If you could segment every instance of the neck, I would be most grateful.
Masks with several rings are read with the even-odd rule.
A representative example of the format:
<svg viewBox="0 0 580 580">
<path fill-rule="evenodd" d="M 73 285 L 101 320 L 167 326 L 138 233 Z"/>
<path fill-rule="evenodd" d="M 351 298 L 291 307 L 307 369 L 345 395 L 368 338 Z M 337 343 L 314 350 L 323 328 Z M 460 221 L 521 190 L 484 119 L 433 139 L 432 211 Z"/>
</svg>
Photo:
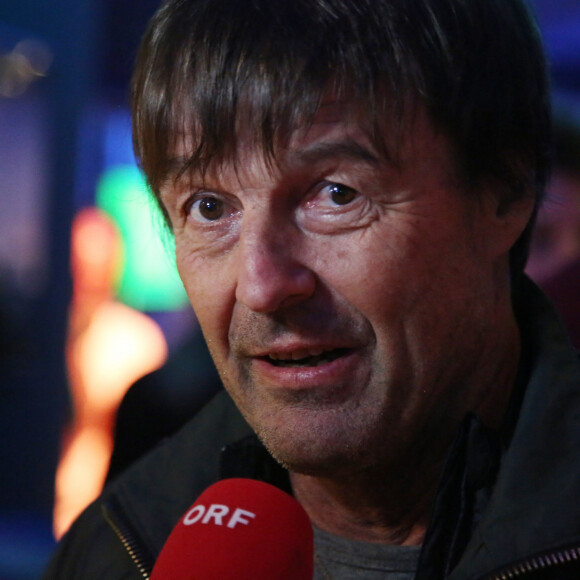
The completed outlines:
<svg viewBox="0 0 580 580">
<path fill-rule="evenodd" d="M 317 527 L 333 534 L 358 541 L 396 545 L 418 545 L 422 542 L 427 522 L 427 515 L 433 491 L 430 486 L 418 485 L 418 478 L 401 474 L 396 477 L 378 479 L 369 473 L 348 479 L 336 480 L 299 474 L 291 473 L 291 481 L 294 493 L 309 515 L 313 524 Z M 425 480 L 436 481 L 437 478 L 425 474 Z"/>
</svg>

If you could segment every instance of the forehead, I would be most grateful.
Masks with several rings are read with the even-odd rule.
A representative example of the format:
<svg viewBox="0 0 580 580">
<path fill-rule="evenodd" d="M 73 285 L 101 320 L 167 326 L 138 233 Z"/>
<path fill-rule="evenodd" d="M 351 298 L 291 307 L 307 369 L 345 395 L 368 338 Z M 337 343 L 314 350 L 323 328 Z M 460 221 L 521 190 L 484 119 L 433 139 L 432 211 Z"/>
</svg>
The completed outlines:
<svg viewBox="0 0 580 580">
<path fill-rule="evenodd" d="M 225 148 L 209 159 L 200 159 L 201 143 L 195 139 L 194 132 L 180 131 L 176 134 L 169 157 L 169 176 L 175 178 L 184 175 L 199 177 L 213 176 L 233 171 L 242 173 L 257 164 L 267 168 L 271 171 L 289 169 L 335 158 L 343 158 L 376 163 L 384 163 L 399 168 L 412 163 L 415 158 L 430 150 L 439 149 L 450 150 L 448 140 L 435 128 L 422 107 L 415 107 L 403 118 L 392 118 L 377 122 L 369 118 L 368 112 L 361 107 L 351 103 L 328 101 L 321 105 L 312 119 L 301 123 L 286 136 L 282 136 L 276 140 L 271 150 L 265 147 L 258 130 L 246 124 L 240 123 L 235 138 L 236 147 L 230 151 Z"/>
</svg>

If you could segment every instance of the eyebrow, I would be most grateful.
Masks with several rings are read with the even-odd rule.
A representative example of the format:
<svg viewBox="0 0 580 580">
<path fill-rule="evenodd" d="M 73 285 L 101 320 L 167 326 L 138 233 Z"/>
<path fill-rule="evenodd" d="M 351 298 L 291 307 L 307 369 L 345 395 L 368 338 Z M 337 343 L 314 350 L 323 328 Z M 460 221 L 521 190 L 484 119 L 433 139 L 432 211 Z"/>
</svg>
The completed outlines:
<svg viewBox="0 0 580 580">
<path fill-rule="evenodd" d="M 323 142 L 315 143 L 302 149 L 290 150 L 288 158 L 292 163 L 305 164 L 315 163 L 337 158 L 344 158 L 356 161 L 363 161 L 375 165 L 381 161 L 378 155 L 369 148 L 365 146 L 353 139 L 349 138 L 339 141 Z"/>
</svg>

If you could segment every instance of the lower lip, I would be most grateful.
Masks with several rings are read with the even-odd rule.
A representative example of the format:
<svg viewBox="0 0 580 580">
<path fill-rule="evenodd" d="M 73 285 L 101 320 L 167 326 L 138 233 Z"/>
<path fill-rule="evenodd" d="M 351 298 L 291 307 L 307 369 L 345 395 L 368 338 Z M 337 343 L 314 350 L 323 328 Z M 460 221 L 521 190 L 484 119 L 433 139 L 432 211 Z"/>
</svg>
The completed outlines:
<svg viewBox="0 0 580 580">
<path fill-rule="evenodd" d="M 255 381 L 259 384 L 264 384 L 271 387 L 294 391 L 331 388 L 346 382 L 351 384 L 359 366 L 361 357 L 358 351 L 350 351 L 344 355 L 334 360 L 315 366 L 294 366 L 286 367 L 273 365 L 262 359 L 253 359 L 252 364 L 252 369 Z"/>
</svg>

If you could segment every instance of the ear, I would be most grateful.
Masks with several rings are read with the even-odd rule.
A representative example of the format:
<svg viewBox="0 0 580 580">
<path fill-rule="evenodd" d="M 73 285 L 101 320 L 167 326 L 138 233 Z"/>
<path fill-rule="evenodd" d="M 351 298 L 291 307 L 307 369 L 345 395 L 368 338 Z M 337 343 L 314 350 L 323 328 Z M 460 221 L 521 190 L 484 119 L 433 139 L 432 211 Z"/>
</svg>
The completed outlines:
<svg viewBox="0 0 580 580">
<path fill-rule="evenodd" d="M 507 255 L 533 217 L 536 204 L 536 200 L 531 194 L 512 201 L 506 201 L 496 194 L 485 194 L 484 205 L 484 211 L 490 227 L 490 250 L 495 257 Z"/>
</svg>

